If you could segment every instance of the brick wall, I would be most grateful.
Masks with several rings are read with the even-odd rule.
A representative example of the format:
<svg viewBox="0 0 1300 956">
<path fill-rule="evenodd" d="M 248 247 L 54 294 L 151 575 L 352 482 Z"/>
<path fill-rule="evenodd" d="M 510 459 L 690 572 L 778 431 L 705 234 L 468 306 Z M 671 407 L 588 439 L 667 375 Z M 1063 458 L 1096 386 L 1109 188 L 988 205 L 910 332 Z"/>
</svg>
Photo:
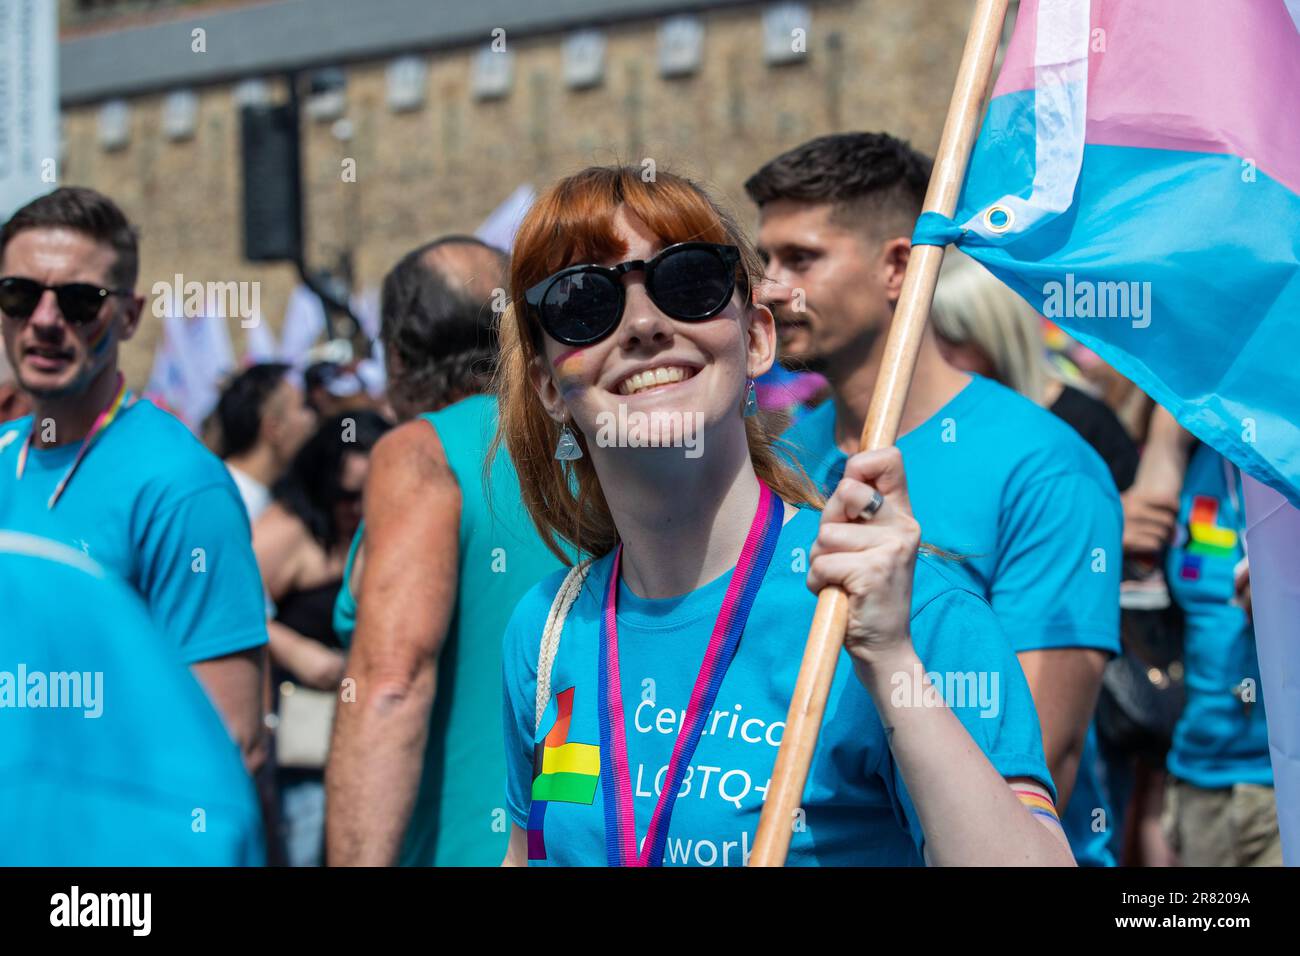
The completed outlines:
<svg viewBox="0 0 1300 956">
<path fill-rule="evenodd" d="M 405 250 L 442 232 L 471 231 L 521 182 L 540 186 L 583 164 L 654 159 L 658 165 L 705 179 L 747 224 L 756 218 L 742 191 L 743 180 L 772 155 L 815 135 L 846 129 L 888 129 L 930 152 L 936 147 L 964 35 L 970 5 L 949 0 L 846 0 L 813 3 L 807 57 L 796 65 L 768 66 L 763 62 L 761 5 L 704 13 L 705 48 L 703 69 L 687 79 L 658 77 L 655 21 L 609 28 L 604 84 L 585 91 L 566 90 L 561 70 L 561 35 L 506 39 L 515 56 L 512 92 L 500 101 L 475 101 L 470 92 L 472 49 L 439 52 L 429 59 L 426 104 L 416 112 L 392 113 L 386 103 L 384 61 L 346 66 L 350 140 L 338 140 L 332 123 L 304 119 L 303 162 L 310 258 L 317 265 L 333 264 L 342 249 L 352 249 L 358 284 L 372 287 Z M 260 281 L 262 310 L 277 332 L 295 277 L 291 266 L 254 265 L 241 260 L 239 124 L 230 86 L 201 88 L 195 137 L 171 142 L 161 132 L 161 94 L 131 99 L 131 142 L 109 153 L 97 144 L 97 103 L 67 108 L 62 182 L 93 185 L 118 199 L 142 229 L 141 290 L 181 272 L 187 280 Z M 147 379 L 160 324 L 149 317 L 124 354 L 123 365 L 135 386 Z M 356 160 L 356 182 L 343 182 L 343 159 Z M 245 334 L 232 319 L 231 334 L 238 351 Z"/>
</svg>

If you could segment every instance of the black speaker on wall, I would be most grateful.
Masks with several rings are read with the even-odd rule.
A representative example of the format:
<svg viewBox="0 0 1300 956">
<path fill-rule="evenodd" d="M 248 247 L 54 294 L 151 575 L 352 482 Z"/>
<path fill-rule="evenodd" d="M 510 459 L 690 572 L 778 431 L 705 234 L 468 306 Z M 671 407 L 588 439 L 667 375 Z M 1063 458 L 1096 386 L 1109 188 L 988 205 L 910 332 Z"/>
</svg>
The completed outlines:
<svg viewBox="0 0 1300 956">
<path fill-rule="evenodd" d="M 245 258 L 251 261 L 299 260 L 302 255 L 302 206 L 299 161 L 299 131 L 296 104 L 281 105 L 247 105 L 241 111 L 241 147 L 243 190 L 243 230 Z"/>
</svg>

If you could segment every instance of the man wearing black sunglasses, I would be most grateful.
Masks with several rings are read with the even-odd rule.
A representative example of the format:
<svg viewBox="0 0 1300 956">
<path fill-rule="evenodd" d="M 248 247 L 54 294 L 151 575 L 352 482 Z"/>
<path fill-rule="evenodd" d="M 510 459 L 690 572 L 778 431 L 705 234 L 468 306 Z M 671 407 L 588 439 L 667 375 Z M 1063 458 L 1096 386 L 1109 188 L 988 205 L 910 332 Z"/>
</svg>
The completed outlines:
<svg viewBox="0 0 1300 956">
<path fill-rule="evenodd" d="M 138 268 L 137 236 L 120 209 L 107 197 L 86 188 L 60 188 L 21 207 L 0 230 L 0 321 L 6 354 L 18 384 L 33 403 L 33 415 L 0 425 L 0 529 L 24 532 L 71 545 L 128 582 L 143 598 L 157 624 L 203 684 L 252 768 L 263 760 L 260 686 L 267 639 L 261 586 L 242 503 L 226 469 L 175 418 L 131 394 L 118 367 L 119 347 L 136 332 L 145 300 L 134 292 Z"/>
<path fill-rule="evenodd" d="M 927 542 L 962 556 L 951 567 L 967 574 L 996 613 L 1022 665 L 1038 709 L 1049 766 L 1058 789 L 1064 827 L 1080 865 L 1114 864 L 1106 843 L 1113 823 L 1093 767 L 1091 721 L 1105 660 L 1118 651 L 1121 510 L 1117 490 L 1103 461 L 1074 431 L 1044 408 L 993 381 L 959 371 L 945 362 L 932 331 L 926 331 L 896 441 L 906 463 L 910 500 Z M 931 160 L 886 133 L 843 133 L 814 139 L 770 161 L 744 184 L 760 210 L 759 249 L 766 263 L 783 362 L 824 372 L 832 387 L 832 398 L 803 416 L 785 435 L 810 476 L 828 492 L 840 481 L 848 451 L 857 449 L 910 254 L 912 227 L 919 216 L 931 171 Z"/>
</svg>

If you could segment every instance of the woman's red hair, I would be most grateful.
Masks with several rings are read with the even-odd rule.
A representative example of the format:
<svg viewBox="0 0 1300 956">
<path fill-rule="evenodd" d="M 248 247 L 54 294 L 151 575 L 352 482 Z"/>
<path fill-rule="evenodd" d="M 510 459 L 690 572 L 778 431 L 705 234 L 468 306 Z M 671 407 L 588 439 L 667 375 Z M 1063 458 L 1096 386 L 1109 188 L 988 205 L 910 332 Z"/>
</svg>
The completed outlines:
<svg viewBox="0 0 1300 956">
<path fill-rule="evenodd" d="M 574 430 L 585 456 L 571 463 L 552 458 L 561 427 L 545 412 L 528 370 L 542 350 L 542 331 L 523 304 L 525 290 L 557 271 L 572 264 L 599 262 L 625 257 L 627 250 L 615 226 L 615 215 L 620 206 L 637 216 L 665 245 L 688 241 L 702 241 L 733 245 L 741 250 L 742 294 L 763 277 L 762 261 L 733 218 L 721 209 L 697 183 L 663 170 L 647 179 L 639 166 L 589 167 L 558 182 L 536 201 L 517 231 L 510 267 L 511 305 L 502 318 L 496 389 L 499 401 L 499 427 L 489 462 L 503 440 L 517 468 L 524 502 L 544 542 L 565 562 L 570 559 L 556 538 L 566 540 L 577 552 L 601 556 L 618 544 L 616 530 L 581 433 Z M 745 420 L 754 470 L 783 500 L 819 507 L 822 501 L 806 478 L 786 467 L 771 446 L 783 422 L 760 415 Z"/>
</svg>

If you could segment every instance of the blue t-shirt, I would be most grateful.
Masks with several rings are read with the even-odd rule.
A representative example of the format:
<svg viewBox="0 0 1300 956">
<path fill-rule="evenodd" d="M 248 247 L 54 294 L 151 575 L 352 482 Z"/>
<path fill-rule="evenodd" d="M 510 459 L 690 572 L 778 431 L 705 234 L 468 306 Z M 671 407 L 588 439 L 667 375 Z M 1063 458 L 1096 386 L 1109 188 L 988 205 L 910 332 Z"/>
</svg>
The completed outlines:
<svg viewBox="0 0 1300 956">
<path fill-rule="evenodd" d="M 1061 648 L 1096 648 L 1112 655 L 1119 652 L 1119 588 L 1121 565 L 1122 511 L 1117 490 L 1105 462 L 1075 431 L 1054 415 L 1000 384 L 974 375 L 969 383 L 932 417 L 896 440 L 905 464 L 910 501 L 925 542 L 963 557 L 947 566 L 960 569 L 993 608 L 1015 652 Z M 1095 735 L 1089 730 L 1073 793 L 1061 820 L 1080 865 L 1113 865 L 1104 829 L 1094 830 L 1094 822 L 1112 818 L 1098 779 Z M 847 456 L 834 444 L 834 404 L 827 400 L 784 433 L 792 455 L 824 492 L 830 493 L 842 477 Z"/>
<path fill-rule="evenodd" d="M 16 477 L 19 450 L 31 427 L 30 416 L 0 426 L 0 528 L 46 537 L 79 551 L 127 582 L 143 599 L 159 632 L 172 642 L 188 665 L 266 644 L 267 640 L 262 583 L 252 549 L 247 514 L 227 469 L 177 419 L 143 399 L 126 408 L 93 444 L 53 509 L 46 507 L 51 494 L 74 460 L 80 441 L 43 450 L 31 448 L 22 480 Z"/>
<path fill-rule="evenodd" d="M 264 854 L 259 804 L 238 752 L 213 706 L 174 648 L 162 638 L 136 594 L 79 552 L 42 538 L 0 530 L 0 782 L 0 866 L 47 866 L 262 865 Z"/>
<path fill-rule="evenodd" d="M 1234 603 L 1234 569 L 1243 557 L 1244 518 L 1240 473 L 1209 446 L 1200 445 L 1191 457 L 1182 492 L 1178 529 L 1166 563 L 1171 594 L 1185 613 L 1185 644 L 1184 653 L 1186 704 L 1175 730 L 1167 765 L 1170 772 L 1200 788 L 1224 788 L 1240 783 L 1273 785 L 1263 696 L 1253 626 L 1242 608 Z"/>
<path fill-rule="evenodd" d="M 820 513 L 804 508 L 787 522 L 675 804 L 665 850 L 664 865 L 741 866 L 749 856 L 816 602 L 806 585 L 807 556 L 817 532 Z M 598 780 L 600 762 L 597 699 L 598 619 L 613 559 L 608 554 L 596 563 L 566 619 L 550 680 L 552 697 L 535 732 L 537 661 L 544 625 L 564 572 L 549 575 L 523 597 L 505 631 L 504 714 L 507 749 L 507 806 L 516 825 L 541 831 L 548 865 L 606 865 L 604 803 Z M 838 664 L 788 861 L 792 865 L 921 865 L 923 833 L 888 746 L 875 705 L 844 652 Z M 916 565 L 911 636 L 927 673 L 945 674 L 956 714 L 1001 775 L 1031 777 L 1050 786 L 1035 709 L 1022 673 L 988 605 L 935 560 L 922 554 Z M 644 837 L 710 635 L 729 582 L 729 573 L 685 595 L 661 600 L 640 599 L 620 582 L 618 602 L 619 655 L 630 774 L 639 844 Z M 540 746 L 556 727 L 562 699 L 568 719 L 563 743 L 589 745 L 571 750 L 573 775 L 562 796 L 532 805 L 534 779 L 549 764 Z M 890 701 L 901 706 L 921 700 L 922 675 L 899 675 Z"/>
</svg>

